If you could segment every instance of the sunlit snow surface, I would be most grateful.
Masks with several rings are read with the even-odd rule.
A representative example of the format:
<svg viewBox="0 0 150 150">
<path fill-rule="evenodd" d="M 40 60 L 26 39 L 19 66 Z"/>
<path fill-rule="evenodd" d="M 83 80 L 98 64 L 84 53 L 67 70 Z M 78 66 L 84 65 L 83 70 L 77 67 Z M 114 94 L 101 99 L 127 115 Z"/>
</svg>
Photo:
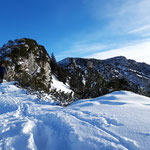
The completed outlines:
<svg viewBox="0 0 150 150">
<path fill-rule="evenodd" d="M 53 75 L 52 76 L 52 83 L 51 88 L 53 89 L 57 89 L 58 92 L 60 89 L 61 93 L 62 91 L 66 93 L 69 93 L 74 92 L 68 88 L 70 87 L 64 84 L 64 83 L 60 81 Z"/>
<path fill-rule="evenodd" d="M 18 88 L 11 82 L 7 83 L 3 83 L 0 87 L 0 150 L 30 150 L 28 149 L 37 150 L 128 150 L 149 150 L 150 148 L 150 98 L 142 96 L 129 92 L 124 91 L 114 92 L 105 96 L 89 100 L 84 100 L 78 101 L 66 108 L 60 107 L 61 106 L 48 105 L 48 103 L 39 103 L 36 96 L 26 94 L 26 91 Z"/>
</svg>

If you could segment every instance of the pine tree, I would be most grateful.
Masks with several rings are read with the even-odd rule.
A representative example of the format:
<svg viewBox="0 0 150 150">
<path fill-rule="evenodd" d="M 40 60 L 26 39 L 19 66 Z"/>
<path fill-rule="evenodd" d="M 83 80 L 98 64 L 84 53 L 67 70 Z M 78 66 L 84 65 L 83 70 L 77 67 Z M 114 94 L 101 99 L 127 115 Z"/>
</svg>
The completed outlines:
<svg viewBox="0 0 150 150">
<path fill-rule="evenodd" d="M 54 57 L 53 51 L 50 58 L 50 64 L 52 72 L 55 73 L 57 70 L 57 64 L 55 56 Z"/>
</svg>

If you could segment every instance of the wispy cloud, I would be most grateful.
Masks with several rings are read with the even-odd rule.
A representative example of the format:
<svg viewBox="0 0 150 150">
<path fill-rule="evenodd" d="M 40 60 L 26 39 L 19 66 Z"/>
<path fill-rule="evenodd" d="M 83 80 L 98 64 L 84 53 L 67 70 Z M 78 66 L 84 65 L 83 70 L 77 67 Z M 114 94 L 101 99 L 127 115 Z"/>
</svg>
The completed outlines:
<svg viewBox="0 0 150 150">
<path fill-rule="evenodd" d="M 58 59 L 62 57 L 82 57 L 86 55 L 90 55 L 90 54 L 102 51 L 106 49 L 107 48 L 108 48 L 107 46 L 99 43 L 89 43 L 80 42 L 72 44 L 72 46 L 67 49 L 69 50 L 64 51 L 58 55 L 57 56 Z"/>
<path fill-rule="evenodd" d="M 129 46 L 123 47 L 116 49 L 110 49 L 106 51 L 102 52 L 96 53 L 90 56 L 86 56 L 89 58 L 104 59 L 105 59 L 117 56 L 124 56 L 128 58 L 129 59 L 133 59 L 140 62 L 145 62 L 149 64 L 150 64 L 150 39 L 147 40 L 143 41 L 142 41 L 138 43 L 130 44 Z"/>
<path fill-rule="evenodd" d="M 123 43 L 121 40 L 122 44 L 121 48 L 114 49 L 109 46 L 109 48 L 104 51 L 95 53 L 89 57 L 99 58 L 97 59 L 103 59 L 122 55 L 128 57 L 126 58 L 134 59 L 141 62 L 145 62 L 150 64 L 150 38 L 149 40 L 145 40 L 146 37 L 150 36 L 150 0 L 125 0 L 127 1 L 121 0 L 112 0 L 113 6 L 109 1 L 104 4 L 108 6 L 107 7 L 106 12 L 103 8 L 103 12 L 97 10 L 100 10 L 101 5 L 95 5 L 94 9 L 92 9 L 93 13 L 95 13 L 98 15 L 93 15 L 93 17 L 97 17 L 97 19 L 100 18 L 100 15 L 104 14 L 104 18 L 108 21 L 105 27 L 104 32 L 105 37 L 107 32 L 108 40 L 111 36 L 111 43 L 113 43 L 119 47 L 121 45 L 119 37 L 124 37 L 121 39 L 128 39 Z M 118 40 L 113 39 L 113 36 L 116 37 L 118 36 Z M 141 38 L 140 42 L 139 38 Z M 94 33 L 97 34 L 98 32 Z M 98 14 L 99 11 L 99 15 Z"/>
<path fill-rule="evenodd" d="M 150 37 L 150 33 L 145 33 L 141 36 L 146 37 Z"/>
<path fill-rule="evenodd" d="M 107 25 L 105 25 L 105 27 L 110 33 L 110 31 L 113 32 L 113 31 L 117 34 L 124 34 L 141 28 L 141 30 L 144 30 L 144 27 L 149 28 L 146 26 L 150 24 L 150 0 L 124 0 L 119 0 L 103 1 L 95 0 L 91 1 L 89 0 L 85 0 L 86 2 L 88 1 L 87 5 L 89 5 L 89 11 L 93 17 L 93 18 L 98 20 L 99 18 L 99 21 L 107 21 Z"/>
<path fill-rule="evenodd" d="M 149 0 L 145 0 L 139 1 L 140 0 L 135 0 L 129 1 L 131 0 L 126 0 L 122 6 L 118 11 L 118 13 L 112 17 L 112 22 L 110 24 L 110 28 L 124 35 L 130 33 L 139 33 L 139 35 L 142 35 L 144 31 L 148 31 L 149 28 L 150 30 L 150 2 Z M 118 28 L 118 31 L 117 30 Z"/>
<path fill-rule="evenodd" d="M 134 30 L 127 32 L 131 34 L 133 33 L 137 33 L 145 31 L 150 30 L 150 25 L 146 25 L 144 26 L 143 26 Z"/>
<path fill-rule="evenodd" d="M 144 39 L 150 36 L 150 0 L 113 0 L 109 1 L 103 0 L 83 0 L 85 3 L 85 7 L 87 7 L 87 14 L 95 20 L 96 24 L 95 28 L 90 29 L 92 32 L 87 31 L 78 35 L 78 41 L 80 41 L 80 37 L 85 42 L 79 42 L 73 41 L 70 47 L 66 48 L 68 49 L 59 55 L 63 55 L 66 57 L 70 56 L 71 57 L 81 57 L 88 56 L 100 59 L 110 58 L 110 57 L 122 55 L 135 60 L 140 61 L 146 62 L 150 64 L 150 40 L 146 41 Z M 115 49 L 111 46 L 114 45 L 119 48 L 122 44 L 121 48 Z M 138 41 L 142 39 L 145 41 Z M 133 44 L 128 45 L 132 42 Z"/>
<path fill-rule="evenodd" d="M 103 45 L 99 43 L 94 43 L 90 44 L 86 43 L 85 44 L 79 43 L 80 44 L 75 44 L 71 47 L 70 47 L 68 51 L 65 51 L 65 53 L 85 53 L 98 51 L 106 48 L 106 45 Z"/>
</svg>

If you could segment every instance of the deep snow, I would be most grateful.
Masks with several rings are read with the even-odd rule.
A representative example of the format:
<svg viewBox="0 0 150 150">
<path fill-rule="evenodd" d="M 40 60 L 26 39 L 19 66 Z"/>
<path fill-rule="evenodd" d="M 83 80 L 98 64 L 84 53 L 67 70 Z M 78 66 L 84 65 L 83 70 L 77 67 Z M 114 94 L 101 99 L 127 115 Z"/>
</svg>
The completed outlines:
<svg viewBox="0 0 150 150">
<path fill-rule="evenodd" d="M 18 88 L 11 82 L 7 82 L 0 85 L 0 150 L 30 150 L 28 149 L 37 150 L 85 150 L 134 150 L 150 150 L 150 98 L 138 95 L 131 92 L 123 91 L 115 92 L 98 98 L 78 101 L 66 108 L 49 104 L 46 102 L 39 102 L 36 96 L 26 94 L 26 91 Z"/>
</svg>

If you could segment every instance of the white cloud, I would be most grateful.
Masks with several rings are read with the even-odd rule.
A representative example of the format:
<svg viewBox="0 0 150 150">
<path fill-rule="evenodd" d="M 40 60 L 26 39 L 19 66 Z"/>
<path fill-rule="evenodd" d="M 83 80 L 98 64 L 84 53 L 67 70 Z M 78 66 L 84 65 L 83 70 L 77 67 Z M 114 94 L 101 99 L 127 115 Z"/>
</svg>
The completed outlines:
<svg viewBox="0 0 150 150">
<path fill-rule="evenodd" d="M 66 53 L 78 53 L 76 52 L 80 53 L 84 53 L 87 52 L 85 53 L 91 52 L 98 51 L 102 49 L 106 48 L 106 46 L 98 43 L 86 44 L 81 44 L 83 43 L 79 44 L 81 43 L 73 45 L 70 49 L 69 47 L 69 51 L 66 51 Z"/>
<path fill-rule="evenodd" d="M 96 53 L 90 56 L 88 56 L 88 58 L 105 59 L 117 56 L 124 56 L 128 58 L 128 59 L 132 59 L 137 61 L 140 62 L 144 62 L 150 64 L 150 39 L 148 40 L 143 41 L 140 43 L 138 43 L 128 46 L 117 49 L 114 49 L 102 52 Z"/>
<path fill-rule="evenodd" d="M 146 33 L 141 36 L 143 37 L 150 37 L 150 33 Z"/>
<path fill-rule="evenodd" d="M 150 31 L 150 25 L 147 25 L 143 26 L 134 30 L 127 32 L 131 34 L 134 33 L 140 33 L 138 32 L 142 33 L 140 32 Z"/>
<path fill-rule="evenodd" d="M 84 55 L 88 53 L 99 52 L 97 51 L 103 50 L 107 48 L 106 45 L 105 45 L 98 43 L 93 43 L 89 44 L 80 42 L 75 44 L 73 44 L 70 48 L 69 47 L 67 51 L 63 51 L 63 55 L 67 55 L 68 57 L 68 55 L 73 56 L 73 57 L 78 55 L 80 54 Z"/>
<path fill-rule="evenodd" d="M 64 57 L 82 57 L 89 54 L 90 55 L 91 53 L 95 53 L 103 50 L 109 47 L 106 47 L 108 46 L 98 43 L 89 43 L 91 44 L 86 43 L 83 41 L 81 42 L 77 42 L 71 45 L 73 46 L 69 47 L 67 51 L 60 52 L 56 57 L 58 58 L 56 59 L 60 59 Z"/>
</svg>

